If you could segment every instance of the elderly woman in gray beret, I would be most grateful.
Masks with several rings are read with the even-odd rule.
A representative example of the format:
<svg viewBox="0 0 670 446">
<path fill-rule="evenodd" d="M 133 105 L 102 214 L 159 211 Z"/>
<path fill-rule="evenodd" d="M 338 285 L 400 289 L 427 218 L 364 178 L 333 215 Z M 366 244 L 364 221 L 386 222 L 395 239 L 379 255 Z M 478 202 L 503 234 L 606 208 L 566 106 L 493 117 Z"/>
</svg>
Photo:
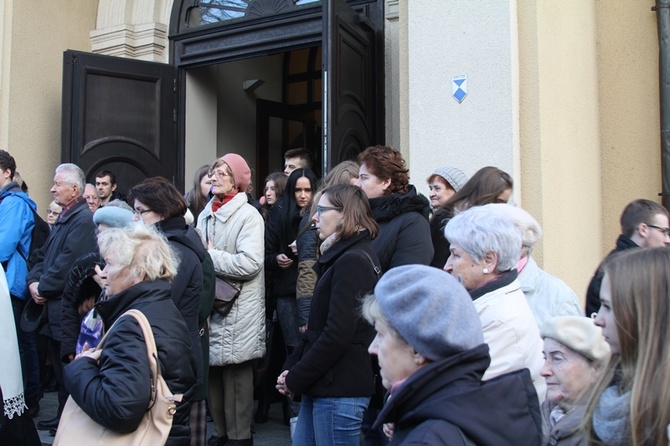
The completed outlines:
<svg viewBox="0 0 670 446">
<path fill-rule="evenodd" d="M 520 230 L 522 237 L 521 255 L 517 265 L 518 277 L 522 290 L 540 328 L 546 320 L 556 316 L 572 315 L 577 316 L 584 315 L 576 295 L 572 289 L 560 279 L 548 273 L 539 267 L 531 255 L 533 247 L 542 237 L 542 228 L 535 218 L 522 208 L 507 203 L 503 204 L 491 204 L 490 206 L 502 211 Z"/>
<path fill-rule="evenodd" d="M 580 429 L 585 412 L 588 394 L 610 357 L 610 349 L 602 334 L 601 328 L 595 325 L 590 318 L 579 316 L 558 316 L 547 320 L 542 327 L 541 334 L 544 339 L 543 353 L 546 360 L 541 372 L 547 383 L 547 392 L 546 399 L 541 407 L 543 428 L 543 445 L 557 445 L 562 446 L 585 445 L 586 441 Z"/>
<path fill-rule="evenodd" d="M 457 215 L 448 222 L 444 235 L 450 243 L 450 255 L 443 269 L 458 279 L 469 293 L 479 317 L 485 341 L 490 347 L 491 363 L 484 376 L 485 380 L 523 368 L 529 369 L 540 401 L 544 400 L 546 387 L 540 372 L 542 365 L 542 342 L 535 318 L 521 289 L 516 268 L 519 260 L 522 243 L 521 232 L 500 210 L 490 205 L 471 208 Z"/>
<path fill-rule="evenodd" d="M 538 401 L 527 369 L 503 375 L 494 381 L 481 382 L 490 362 L 489 349 L 484 340 L 475 309 L 467 292 L 455 279 L 439 269 L 421 265 L 407 265 L 391 269 L 380 279 L 372 295 L 366 298 L 363 305 L 363 316 L 374 325 L 377 334 L 367 351 L 378 357 L 382 382 L 389 391 L 386 402 L 373 427 L 384 424 L 387 435 L 391 434 L 391 445 L 406 444 L 454 445 L 459 444 L 516 445 L 538 445 L 541 439 Z"/>
</svg>

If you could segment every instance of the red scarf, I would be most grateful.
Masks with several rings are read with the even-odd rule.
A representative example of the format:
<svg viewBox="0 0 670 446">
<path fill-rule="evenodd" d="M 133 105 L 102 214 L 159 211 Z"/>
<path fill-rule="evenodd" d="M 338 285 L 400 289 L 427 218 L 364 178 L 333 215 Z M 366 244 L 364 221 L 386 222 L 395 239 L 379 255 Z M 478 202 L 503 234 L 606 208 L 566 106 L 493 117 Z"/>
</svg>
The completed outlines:
<svg viewBox="0 0 670 446">
<path fill-rule="evenodd" d="M 212 212 L 217 212 L 219 208 L 220 208 L 224 205 L 230 201 L 236 196 L 238 192 L 234 190 L 230 192 L 225 194 L 224 195 L 222 199 L 219 195 L 213 197 L 212 204 Z"/>
</svg>

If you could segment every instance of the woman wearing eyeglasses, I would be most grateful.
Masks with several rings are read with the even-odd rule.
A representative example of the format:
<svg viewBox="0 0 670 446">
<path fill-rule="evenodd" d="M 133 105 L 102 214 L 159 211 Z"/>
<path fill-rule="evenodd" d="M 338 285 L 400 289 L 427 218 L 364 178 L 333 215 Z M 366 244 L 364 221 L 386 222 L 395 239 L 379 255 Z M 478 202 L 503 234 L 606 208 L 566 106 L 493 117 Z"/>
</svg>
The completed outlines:
<svg viewBox="0 0 670 446">
<path fill-rule="evenodd" d="M 187 224 L 184 216 L 188 209 L 186 202 L 178 190 L 164 177 L 152 177 L 144 180 L 130 189 L 128 195 L 129 202 L 134 203 L 135 219 L 153 226 L 166 237 L 171 247 L 177 254 L 180 261 L 174 278 L 171 285 L 171 297 L 189 329 L 191 336 L 192 350 L 197 367 L 198 385 L 191 409 L 191 426 L 195 444 L 202 444 L 206 439 L 205 401 L 207 392 L 204 386 L 204 371 L 208 364 L 204 358 L 200 332 L 204 328 L 213 303 L 213 292 L 211 288 L 205 294 L 203 262 L 207 261 L 211 266 L 207 252 L 197 232 Z"/>
<path fill-rule="evenodd" d="M 320 249 L 322 254 L 314 267 L 319 277 L 313 294 L 307 331 L 302 338 L 302 344 L 287 360 L 284 370 L 277 379 L 277 388 L 283 395 L 302 394 L 302 402 L 293 438 L 294 444 L 343 445 L 359 445 L 361 424 L 364 412 L 375 389 L 371 358 L 366 349 L 374 337 L 374 328 L 359 315 L 360 299 L 372 290 L 377 281 L 381 266 L 370 241 L 378 234 L 378 225 L 373 219 L 368 200 L 361 188 L 348 185 L 337 185 L 324 189 L 313 218 L 322 243 Z"/>
<path fill-rule="evenodd" d="M 208 444 L 222 444 L 252 445 L 251 426 L 253 411 L 253 360 L 260 358 L 265 354 L 264 245 L 264 223 L 261 214 L 248 202 L 246 192 L 251 181 L 251 171 L 246 161 L 240 155 L 229 153 L 214 162 L 210 169 L 213 197 L 198 216 L 197 228 L 203 237 L 213 261 L 217 276 L 224 277 L 240 287 L 241 291 L 228 314 L 224 317 L 215 312 L 210 315 L 209 380 L 209 407 L 216 429 L 214 437 Z"/>
</svg>

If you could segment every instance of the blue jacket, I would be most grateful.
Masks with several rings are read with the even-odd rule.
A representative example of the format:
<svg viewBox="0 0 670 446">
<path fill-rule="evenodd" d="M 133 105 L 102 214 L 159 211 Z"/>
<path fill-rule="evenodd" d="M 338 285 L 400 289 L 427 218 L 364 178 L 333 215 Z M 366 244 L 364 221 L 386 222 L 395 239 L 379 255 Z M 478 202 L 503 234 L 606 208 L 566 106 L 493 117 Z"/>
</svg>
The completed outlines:
<svg viewBox="0 0 670 446">
<path fill-rule="evenodd" d="M 17 183 L 12 182 L 0 190 L 0 235 L 0 263 L 6 266 L 6 275 L 11 295 L 23 299 L 28 295 L 27 291 L 26 278 L 28 271 L 25 258 L 29 255 L 32 233 L 35 223 L 32 210 L 36 210 L 36 204 L 26 193 L 22 192 Z M 19 253 L 19 248 L 23 254 Z"/>
</svg>

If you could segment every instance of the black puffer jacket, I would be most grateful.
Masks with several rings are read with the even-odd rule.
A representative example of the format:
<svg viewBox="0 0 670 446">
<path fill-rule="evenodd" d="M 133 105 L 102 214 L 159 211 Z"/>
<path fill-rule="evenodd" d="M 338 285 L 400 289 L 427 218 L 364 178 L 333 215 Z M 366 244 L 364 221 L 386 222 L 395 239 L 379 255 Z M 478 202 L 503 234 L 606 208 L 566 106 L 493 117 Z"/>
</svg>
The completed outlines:
<svg viewBox="0 0 670 446">
<path fill-rule="evenodd" d="M 149 405 L 150 399 L 150 369 L 145 341 L 140 327 L 135 318 L 127 317 L 121 320 L 109 334 L 98 365 L 94 360 L 85 357 L 75 360 L 64 368 L 65 384 L 76 403 L 96 422 L 110 429 L 121 432 L 132 432 L 137 428 Z M 106 327 L 110 327 L 128 309 L 139 309 L 150 322 L 157 347 L 161 373 L 172 393 L 184 395 L 184 399 L 177 408 L 167 445 L 190 445 L 189 413 L 196 380 L 196 366 L 191 350 L 191 337 L 182 317 L 170 298 L 170 284 L 162 280 L 139 283 L 95 305 Z"/>
<path fill-rule="evenodd" d="M 452 357 L 428 365 L 413 374 L 394 392 L 385 405 L 375 423 L 375 428 L 385 423 L 394 423 L 394 434 L 390 445 L 406 444 L 431 446 L 444 445 L 465 445 L 461 432 L 476 445 L 539 445 L 542 439 L 541 420 L 538 398 L 527 368 L 483 382 L 481 379 L 490 362 L 487 345 L 483 344 Z"/>
<path fill-rule="evenodd" d="M 95 233 L 96 227 L 93 222 L 92 213 L 81 196 L 78 202 L 70 209 L 62 214 L 55 224 L 43 247 L 37 251 L 35 266 L 29 272 L 26 279 L 28 285 L 35 282 L 39 282 L 38 293 L 46 299 L 48 321 L 40 332 L 61 342 L 61 297 L 66 285 L 68 275 L 76 259 L 83 255 L 97 250 L 97 243 Z"/>
<path fill-rule="evenodd" d="M 430 209 L 429 201 L 423 195 L 417 194 L 416 189 L 410 185 L 407 193 L 403 194 L 394 193 L 376 198 L 370 199 L 373 216 L 381 228 L 379 234 L 372 242 L 384 272 L 396 266 L 411 264 L 418 264 L 429 265 L 433 255 L 433 247 L 430 236 L 430 230 L 428 220 Z"/>
</svg>

